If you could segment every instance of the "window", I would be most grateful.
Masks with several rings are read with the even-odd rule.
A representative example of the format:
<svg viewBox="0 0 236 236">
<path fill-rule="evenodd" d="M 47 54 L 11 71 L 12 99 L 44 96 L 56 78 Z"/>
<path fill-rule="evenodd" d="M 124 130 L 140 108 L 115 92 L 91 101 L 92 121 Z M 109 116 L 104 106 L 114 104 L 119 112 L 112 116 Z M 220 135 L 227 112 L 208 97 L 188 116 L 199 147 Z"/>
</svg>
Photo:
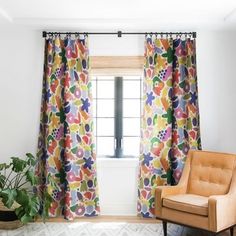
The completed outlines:
<svg viewBox="0 0 236 236">
<path fill-rule="evenodd" d="M 95 136 L 96 140 L 97 156 L 107 156 L 120 158 L 121 157 L 130 157 L 132 156 L 137 157 L 139 154 L 140 130 L 141 120 L 141 101 L 142 81 L 140 76 L 93 76 L 92 80 L 94 116 Z"/>
</svg>

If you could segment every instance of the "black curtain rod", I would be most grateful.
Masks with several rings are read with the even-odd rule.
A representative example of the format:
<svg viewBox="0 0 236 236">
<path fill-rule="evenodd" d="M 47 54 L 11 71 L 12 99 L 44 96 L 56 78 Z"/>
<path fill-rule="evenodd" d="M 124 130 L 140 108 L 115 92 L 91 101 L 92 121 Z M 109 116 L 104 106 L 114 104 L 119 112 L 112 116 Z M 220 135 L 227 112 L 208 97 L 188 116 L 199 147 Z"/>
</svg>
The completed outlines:
<svg viewBox="0 0 236 236">
<path fill-rule="evenodd" d="M 196 38 L 196 32 L 124 32 L 120 31 L 116 32 L 82 32 L 84 33 L 78 32 L 49 32 L 43 31 L 42 34 L 43 38 L 46 38 L 48 34 L 50 36 L 57 35 L 62 35 L 60 34 L 70 35 L 77 35 L 81 34 L 88 35 L 117 35 L 118 37 L 122 37 L 122 35 L 149 35 L 147 34 L 154 35 L 181 35 L 190 35 L 194 38 Z"/>
</svg>

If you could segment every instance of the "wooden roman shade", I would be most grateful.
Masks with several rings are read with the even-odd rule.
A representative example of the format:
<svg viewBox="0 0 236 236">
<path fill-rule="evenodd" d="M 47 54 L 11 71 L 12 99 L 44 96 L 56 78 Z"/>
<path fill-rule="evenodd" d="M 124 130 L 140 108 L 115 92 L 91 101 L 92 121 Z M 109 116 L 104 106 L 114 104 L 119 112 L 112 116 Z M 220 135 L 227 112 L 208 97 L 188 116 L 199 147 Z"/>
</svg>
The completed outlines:
<svg viewBox="0 0 236 236">
<path fill-rule="evenodd" d="M 90 59 L 90 63 L 91 73 L 94 75 L 112 75 L 116 76 L 131 75 L 142 75 L 143 73 L 143 69 L 144 57 L 142 56 L 91 56 Z"/>
</svg>

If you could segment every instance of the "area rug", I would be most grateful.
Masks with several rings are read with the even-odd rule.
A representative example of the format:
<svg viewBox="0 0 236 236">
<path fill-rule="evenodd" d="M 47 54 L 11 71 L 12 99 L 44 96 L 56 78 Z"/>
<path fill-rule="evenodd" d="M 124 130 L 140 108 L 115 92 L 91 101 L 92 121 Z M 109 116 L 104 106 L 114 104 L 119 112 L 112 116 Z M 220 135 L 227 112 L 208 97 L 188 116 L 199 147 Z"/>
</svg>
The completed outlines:
<svg viewBox="0 0 236 236">
<path fill-rule="evenodd" d="M 72 223 L 34 223 L 28 224 L 21 228 L 12 231 L 8 230 L 0 230 L 0 236 L 163 236 L 162 228 L 162 224 L 155 224 L 133 223 L 112 222 L 106 223 L 100 223 L 78 222 Z M 169 224 L 168 229 L 169 235 L 181 235 L 181 233 L 182 227 L 177 227 L 179 226 Z"/>
</svg>

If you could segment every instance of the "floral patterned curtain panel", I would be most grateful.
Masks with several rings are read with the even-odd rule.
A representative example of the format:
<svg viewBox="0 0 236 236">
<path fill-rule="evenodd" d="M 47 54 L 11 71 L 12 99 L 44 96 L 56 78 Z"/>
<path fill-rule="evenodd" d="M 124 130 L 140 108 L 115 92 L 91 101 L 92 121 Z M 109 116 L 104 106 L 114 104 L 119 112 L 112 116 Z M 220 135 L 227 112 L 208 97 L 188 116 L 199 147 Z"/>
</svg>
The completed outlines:
<svg viewBox="0 0 236 236">
<path fill-rule="evenodd" d="M 93 132 L 91 83 L 89 75 L 89 56 L 88 51 L 87 38 L 81 39 L 77 38 L 73 39 L 69 37 L 62 39 L 58 37 L 46 39 L 45 44 L 45 57 L 42 100 L 40 126 L 40 132 L 38 146 L 38 151 L 39 163 L 37 172 L 42 178 L 41 189 L 52 196 L 54 200 L 49 211 L 50 216 L 64 215 L 65 219 L 71 219 L 78 216 L 93 216 L 99 214 L 99 204 L 97 184 L 96 161 Z M 49 176 L 55 180 L 59 185 L 60 189 L 48 183 Z"/>
<path fill-rule="evenodd" d="M 141 138 L 141 148 L 140 163 L 138 199 L 138 212 L 145 217 L 152 217 L 154 214 L 154 195 L 156 187 L 162 185 L 174 185 L 178 183 L 186 158 L 189 149 L 201 149 L 197 85 L 195 40 L 188 38 L 183 39 L 179 38 L 174 39 L 170 38 L 154 38 L 150 36 L 146 37 L 145 49 L 144 82 L 144 97 L 143 99 L 144 105 Z"/>
</svg>

